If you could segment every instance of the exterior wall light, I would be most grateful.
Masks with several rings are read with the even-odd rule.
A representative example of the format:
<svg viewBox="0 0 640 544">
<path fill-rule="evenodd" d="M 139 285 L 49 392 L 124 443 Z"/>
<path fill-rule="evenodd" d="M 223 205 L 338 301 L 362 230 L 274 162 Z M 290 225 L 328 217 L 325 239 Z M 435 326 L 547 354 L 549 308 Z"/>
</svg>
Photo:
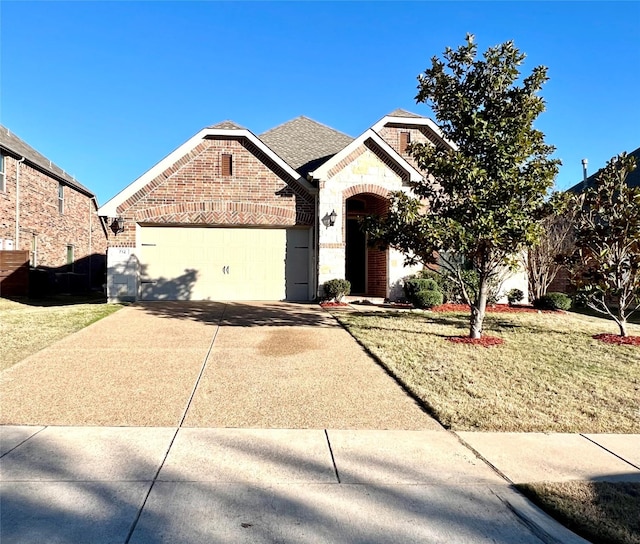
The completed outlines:
<svg viewBox="0 0 640 544">
<path fill-rule="evenodd" d="M 337 218 L 337 215 L 334 209 L 332 211 L 328 218 L 329 226 L 334 226 Z"/>
<path fill-rule="evenodd" d="M 110 230 L 116 235 L 123 232 L 124 230 L 124 219 L 121 215 L 119 217 L 111 219 L 107 219 L 107 224 L 109 220 L 111 222 L 109 225 Z"/>
</svg>

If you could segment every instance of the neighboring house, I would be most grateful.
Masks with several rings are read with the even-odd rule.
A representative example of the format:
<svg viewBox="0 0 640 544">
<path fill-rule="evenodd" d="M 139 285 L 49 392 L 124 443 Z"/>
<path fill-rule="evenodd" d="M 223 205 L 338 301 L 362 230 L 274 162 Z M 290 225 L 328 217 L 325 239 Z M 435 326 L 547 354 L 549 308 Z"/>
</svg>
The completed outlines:
<svg viewBox="0 0 640 544">
<path fill-rule="evenodd" d="M 570 293 L 573 291 L 567 270 L 563 268 L 559 272 L 549 287 L 547 292 L 557 292 Z M 629 187 L 640 187 L 640 147 L 628 154 L 636 159 L 636 168 L 626 177 L 626 182 Z M 600 170 L 588 177 L 570 188 L 566 191 L 576 194 L 581 193 L 585 188 L 593 186 Z"/>
<path fill-rule="evenodd" d="M 626 182 L 629 187 L 636 187 L 640 186 L 640 148 L 637 149 L 627 154 L 634 157 L 636 162 L 636 168 L 626 177 Z M 597 172 L 586 178 L 582 181 L 576 184 L 569 189 L 568 192 L 576 193 L 580 193 L 587 187 L 592 187 L 600 171 Z"/>
<path fill-rule="evenodd" d="M 449 146 L 432 120 L 397 109 L 355 139 L 303 116 L 258 135 L 229 121 L 203 129 L 100 208 L 99 212 L 111 227 L 107 257 L 108 300 L 312 300 L 322 294 L 322 286 L 328 279 L 345 278 L 352 282 L 352 295 L 374 298 L 396 298 L 402 295 L 402 278 L 417 270 L 405 268 L 402 255 L 394 250 L 368 249 L 365 236 L 358 227 L 359 216 L 386 213 L 390 191 L 410 191 L 409 183 L 424 177 L 406 151 L 409 142 L 429 142 L 442 147 Z"/>
<path fill-rule="evenodd" d="M 94 194 L 6 128 L 0 125 L 0 251 L 27 251 L 32 272 L 31 276 L 32 290 L 41 294 L 54 290 L 65 292 L 86 290 L 92 287 L 100 287 L 105 281 L 105 257 L 107 241 L 106 229 L 97 213 L 98 206 Z"/>
</svg>

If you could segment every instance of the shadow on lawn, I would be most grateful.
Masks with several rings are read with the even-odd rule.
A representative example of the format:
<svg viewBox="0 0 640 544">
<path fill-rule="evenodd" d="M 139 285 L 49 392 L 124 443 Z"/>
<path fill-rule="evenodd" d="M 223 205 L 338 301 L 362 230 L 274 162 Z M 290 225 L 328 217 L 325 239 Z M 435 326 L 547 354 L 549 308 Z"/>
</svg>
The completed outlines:
<svg viewBox="0 0 640 544">
<path fill-rule="evenodd" d="M 86 304 L 107 304 L 105 295 L 99 292 L 79 295 L 58 294 L 40 297 L 12 296 L 2 297 L 14 302 L 28 306 L 41 307 L 51 307 L 68 306 Z"/>
</svg>

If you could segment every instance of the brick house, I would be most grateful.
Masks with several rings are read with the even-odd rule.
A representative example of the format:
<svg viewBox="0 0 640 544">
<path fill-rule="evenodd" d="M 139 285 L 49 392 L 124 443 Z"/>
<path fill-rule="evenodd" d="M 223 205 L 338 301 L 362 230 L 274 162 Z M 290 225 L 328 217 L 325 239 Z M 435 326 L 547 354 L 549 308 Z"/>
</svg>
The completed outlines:
<svg viewBox="0 0 640 544">
<path fill-rule="evenodd" d="M 65 292 L 86 290 L 92 287 L 99 287 L 105 282 L 105 268 L 107 237 L 105 227 L 97 214 L 98 206 L 94 194 L 6 128 L 0 125 L 0 251 L 28 251 L 31 274 L 32 291 L 43 293 L 53 290 Z"/>
<path fill-rule="evenodd" d="M 405 150 L 409 142 L 430 142 L 438 146 L 449 146 L 432 120 L 399 109 L 384 117 L 356 139 L 305 117 L 298 117 L 258 136 L 230 121 L 203 129 L 100 208 L 99 213 L 111 226 L 107 256 L 108 300 L 312 300 L 322 293 L 322 284 L 332 278 L 350 279 L 354 296 L 396 299 L 402 292 L 402 278 L 416 271 L 405 267 L 401 254 L 392 249 L 384 251 L 367 247 L 365 235 L 358 229 L 358 216 L 386 213 L 390 191 L 410 191 L 409 183 L 424 177 Z"/>
<path fill-rule="evenodd" d="M 572 287 L 567 269 L 562 267 L 547 289 L 548 292 L 559 292 L 574 295 L 574 287 Z M 640 147 L 629 153 L 629 155 L 634 157 L 636 162 L 636 168 L 626 177 L 626 182 L 629 187 L 640 187 Z M 600 170 L 595 173 L 587 177 L 567 190 L 567 191 L 576 194 L 580 194 L 585 188 L 594 186 L 596 178 L 599 174 Z"/>
</svg>

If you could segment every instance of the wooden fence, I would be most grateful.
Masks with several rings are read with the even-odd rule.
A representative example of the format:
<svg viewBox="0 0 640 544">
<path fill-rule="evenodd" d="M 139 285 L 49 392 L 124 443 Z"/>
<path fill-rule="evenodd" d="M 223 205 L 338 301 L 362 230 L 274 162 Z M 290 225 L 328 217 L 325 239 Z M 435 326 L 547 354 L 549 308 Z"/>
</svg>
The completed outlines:
<svg viewBox="0 0 640 544">
<path fill-rule="evenodd" d="M 29 289 L 29 251 L 7 250 L 0 250 L 0 297 L 13 296 L 27 296 Z"/>
</svg>

